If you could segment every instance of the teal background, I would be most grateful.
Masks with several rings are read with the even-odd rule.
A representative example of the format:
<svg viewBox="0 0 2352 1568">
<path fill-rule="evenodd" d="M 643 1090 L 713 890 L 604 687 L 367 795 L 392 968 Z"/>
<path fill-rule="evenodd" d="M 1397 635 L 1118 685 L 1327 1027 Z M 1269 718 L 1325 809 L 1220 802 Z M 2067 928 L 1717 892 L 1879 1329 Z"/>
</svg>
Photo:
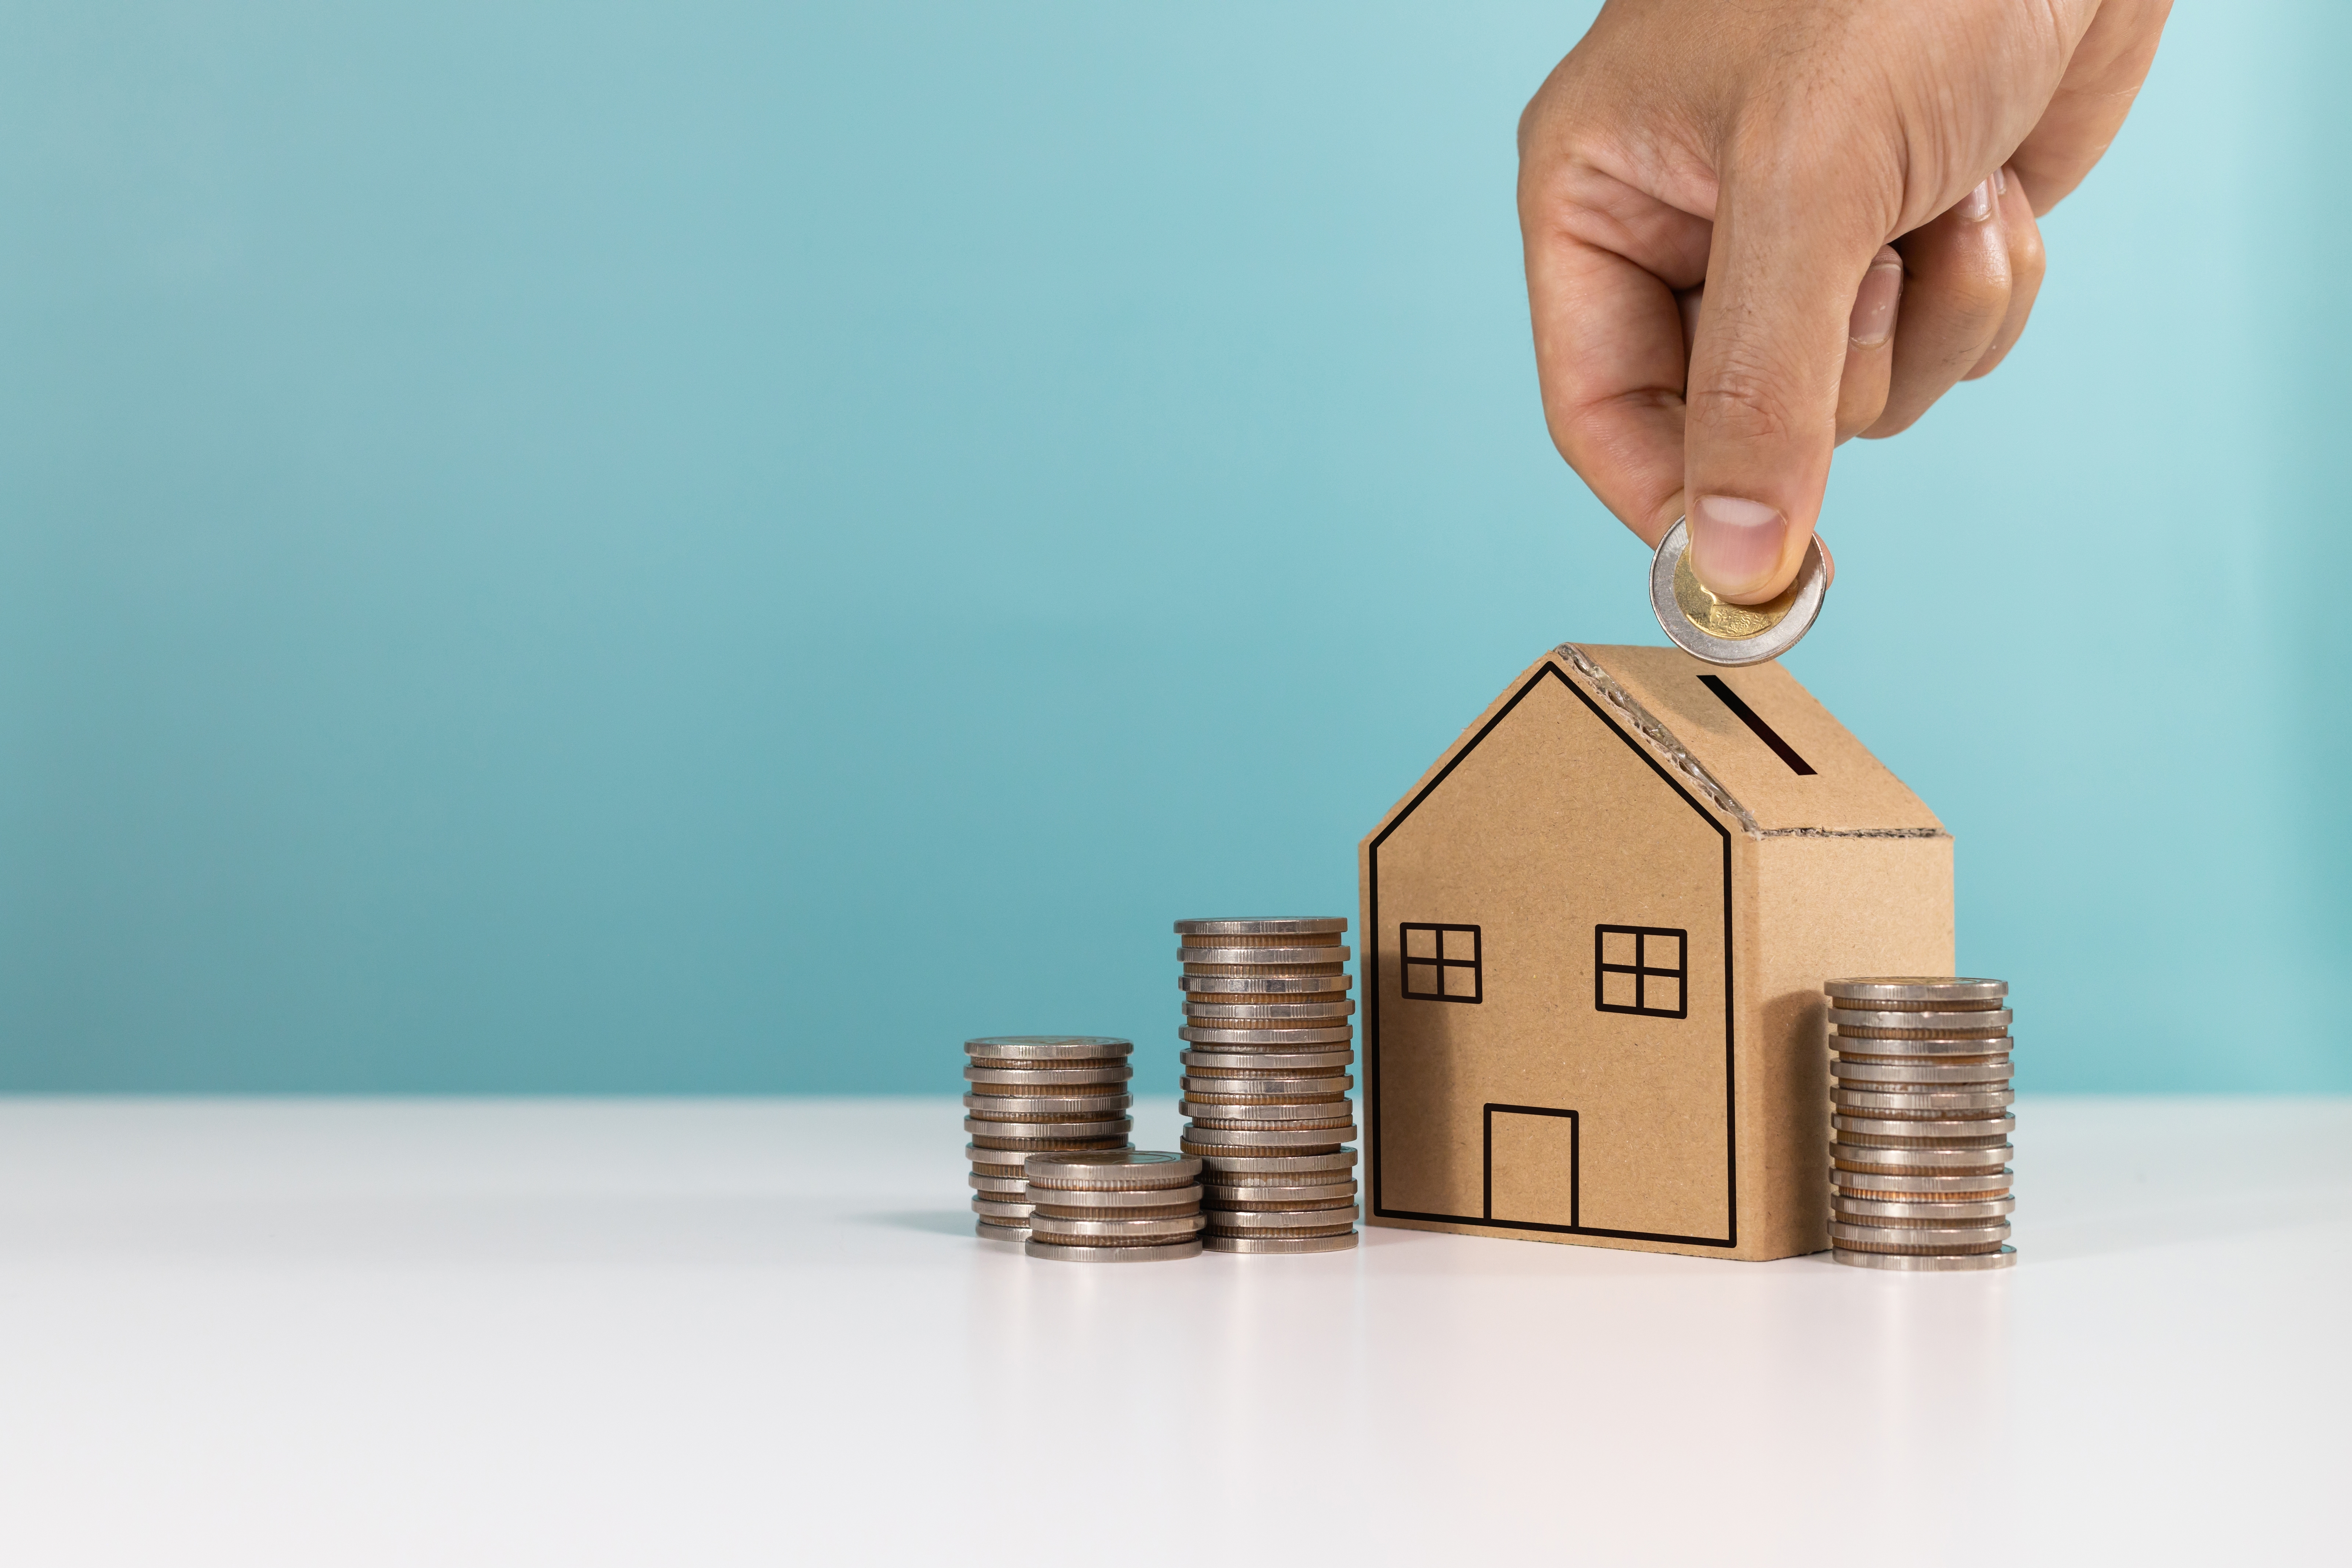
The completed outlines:
<svg viewBox="0 0 2352 1568">
<path fill-rule="evenodd" d="M 43 1089 L 951 1091 L 964 1035 L 1054 1030 L 1136 1036 L 1147 1089 L 1173 1088 L 1173 917 L 1354 910 L 1354 841 L 1517 669 L 1558 639 L 1652 641 L 1640 550 L 1552 454 L 1535 397 L 1511 196 L 1517 110 L 1591 11 L 1571 5 L 79 5 L 0 8 L 0 1087 Z M 2347 1089 L 2347 792 L 2344 384 L 2342 8 L 2274 2 L 2181 8 L 2138 112 L 2089 185 L 2047 221 L 2051 278 L 2021 351 L 1898 441 L 1842 452 L 1826 519 L 1841 583 L 1792 667 L 1958 833 L 1963 966 L 2015 981 L 2024 1080 L 2034 1089 Z"/>
</svg>

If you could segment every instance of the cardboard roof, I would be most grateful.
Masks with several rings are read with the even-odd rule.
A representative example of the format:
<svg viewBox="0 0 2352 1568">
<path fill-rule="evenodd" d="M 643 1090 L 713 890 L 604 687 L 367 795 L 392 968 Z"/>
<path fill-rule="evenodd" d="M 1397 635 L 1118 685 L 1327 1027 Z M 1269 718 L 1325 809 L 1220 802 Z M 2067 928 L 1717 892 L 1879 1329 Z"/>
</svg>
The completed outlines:
<svg viewBox="0 0 2352 1568">
<path fill-rule="evenodd" d="M 1715 801 L 1751 832 L 1765 836 L 1859 833 L 1942 834 L 1944 826 L 1929 808 L 1777 662 L 1734 669 L 1711 666 L 1674 647 L 1563 645 L 1553 655 L 1570 664 L 1678 773 L 1714 785 Z"/>
</svg>

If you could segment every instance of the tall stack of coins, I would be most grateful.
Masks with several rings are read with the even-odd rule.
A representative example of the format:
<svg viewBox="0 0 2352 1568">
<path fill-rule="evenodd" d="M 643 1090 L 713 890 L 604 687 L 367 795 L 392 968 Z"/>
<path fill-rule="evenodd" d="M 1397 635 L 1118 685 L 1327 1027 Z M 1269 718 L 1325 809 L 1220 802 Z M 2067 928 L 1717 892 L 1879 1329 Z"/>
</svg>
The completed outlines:
<svg viewBox="0 0 2352 1568">
<path fill-rule="evenodd" d="M 1030 1258 L 1079 1263 L 1154 1262 L 1197 1257 L 1202 1249 L 1201 1161 L 1193 1155 L 1128 1150 L 1035 1155 L 1026 1162 L 1028 1194 L 1034 1205 L 1025 1251 Z"/>
<path fill-rule="evenodd" d="M 1891 977 L 1832 981 L 1826 986 L 1832 1076 L 1831 1235 L 1834 1261 L 1853 1266 L 1914 1271 L 1999 1269 L 2015 1262 L 2011 1245 L 2012 1114 L 2011 1012 L 2006 1006 L 2007 984 L 1998 980 Z"/>
<path fill-rule="evenodd" d="M 1357 1246 L 1356 1152 L 1343 1147 L 1356 1137 L 1347 1070 L 1353 1059 L 1344 917 L 1195 920 L 1176 921 L 1184 1016 L 1181 1112 L 1192 1119 L 1181 1135 L 1181 1149 L 1203 1162 L 1208 1250 L 1234 1253 L 1331 1252 Z"/>
<path fill-rule="evenodd" d="M 1023 1243 L 1031 1236 L 1031 1208 L 1024 1166 L 1033 1153 L 1129 1150 L 1132 1042 L 1112 1037 L 1048 1036 L 985 1037 L 967 1041 L 965 1118 L 977 1233 L 984 1239 Z"/>
</svg>

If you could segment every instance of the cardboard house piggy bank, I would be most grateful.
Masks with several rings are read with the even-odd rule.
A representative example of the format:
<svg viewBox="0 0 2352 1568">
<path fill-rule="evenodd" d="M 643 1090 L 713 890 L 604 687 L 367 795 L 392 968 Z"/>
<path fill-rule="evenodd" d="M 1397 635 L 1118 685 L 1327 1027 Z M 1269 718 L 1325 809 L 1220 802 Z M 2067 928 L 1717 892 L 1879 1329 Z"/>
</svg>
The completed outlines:
<svg viewBox="0 0 2352 1568">
<path fill-rule="evenodd" d="M 1670 647 L 1560 646 L 1517 678 L 1360 844 L 1367 1215 L 1370 1224 L 1748 1259 L 1780 1258 L 1826 1247 L 1828 1091 L 1821 985 L 1840 975 L 1953 973 L 1952 840 L 1928 808 L 1777 664 L 1721 670 Z"/>
</svg>

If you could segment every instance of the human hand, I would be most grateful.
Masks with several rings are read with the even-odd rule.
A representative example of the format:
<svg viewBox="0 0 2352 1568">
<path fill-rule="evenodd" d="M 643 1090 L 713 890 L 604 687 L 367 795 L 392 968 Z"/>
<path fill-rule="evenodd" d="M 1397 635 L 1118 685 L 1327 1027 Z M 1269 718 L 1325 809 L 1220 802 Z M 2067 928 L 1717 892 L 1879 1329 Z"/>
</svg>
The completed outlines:
<svg viewBox="0 0 2352 1568">
<path fill-rule="evenodd" d="M 1652 546 L 1687 511 L 1694 571 L 1720 598 L 1758 604 L 1783 591 L 1802 564 L 1838 441 L 1904 430 L 1958 380 L 1988 374 L 2018 341 L 2044 271 L 2037 218 L 2077 185 L 2118 132 L 2153 58 L 2170 0 L 1610 0 L 1587 35 L 1546 80 L 1521 117 L 1518 198 L 1538 369 L 1548 424 L 1562 455 L 1617 516 Z"/>
</svg>

